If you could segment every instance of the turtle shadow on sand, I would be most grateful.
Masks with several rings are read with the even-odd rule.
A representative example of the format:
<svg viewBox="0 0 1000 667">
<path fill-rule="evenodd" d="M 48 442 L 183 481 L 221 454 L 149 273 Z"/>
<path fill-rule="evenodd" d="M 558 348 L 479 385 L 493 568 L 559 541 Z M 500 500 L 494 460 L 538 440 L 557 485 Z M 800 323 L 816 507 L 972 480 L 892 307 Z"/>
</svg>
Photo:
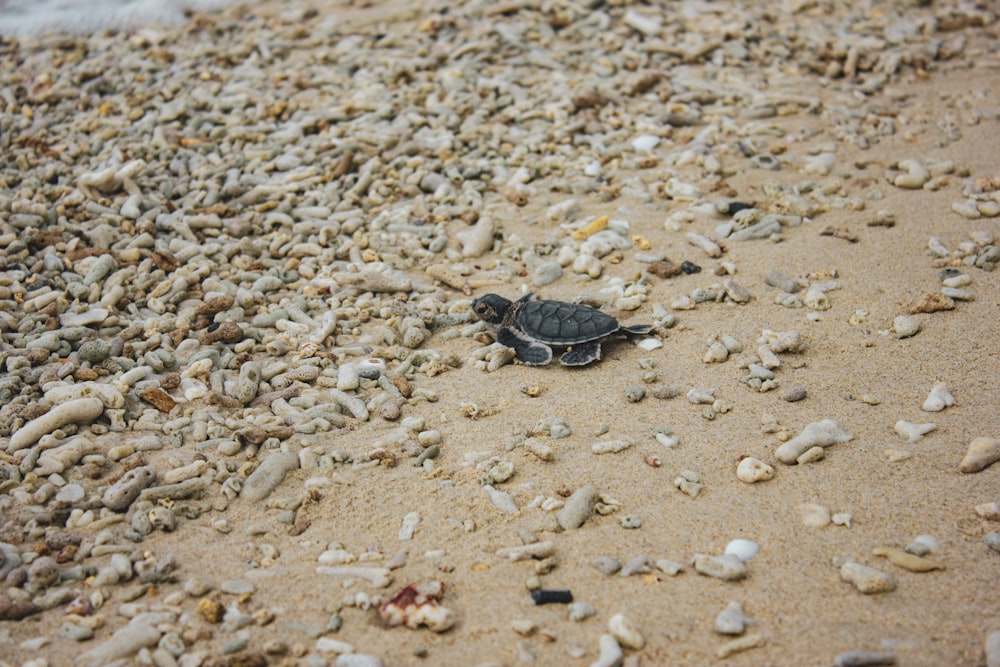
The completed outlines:
<svg viewBox="0 0 1000 667">
<path fill-rule="evenodd" d="M 528 293 L 514 302 L 491 292 L 477 299 L 472 304 L 473 311 L 483 321 L 497 328 L 497 341 L 515 351 L 516 358 L 523 364 L 536 366 L 549 364 L 553 355 L 552 346 L 570 348 L 559 357 L 562 364 L 573 367 L 584 366 L 601 359 L 601 343 L 617 333 L 628 337 L 644 335 L 652 330 L 652 325 L 640 325 L 624 326 L 608 314 L 589 306 L 550 300 L 534 300 L 534 293 Z"/>
</svg>

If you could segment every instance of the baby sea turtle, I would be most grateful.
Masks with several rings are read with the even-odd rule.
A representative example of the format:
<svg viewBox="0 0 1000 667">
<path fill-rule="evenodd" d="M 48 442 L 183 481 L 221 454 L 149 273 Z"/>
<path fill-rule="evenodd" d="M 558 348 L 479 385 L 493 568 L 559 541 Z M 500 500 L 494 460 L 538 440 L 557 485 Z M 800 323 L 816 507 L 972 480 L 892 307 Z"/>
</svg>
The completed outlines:
<svg viewBox="0 0 1000 667">
<path fill-rule="evenodd" d="M 517 359 L 526 365 L 544 365 L 550 362 L 553 354 L 550 346 L 569 347 L 561 356 L 559 361 L 565 366 L 582 366 L 601 359 L 601 342 L 613 334 L 623 334 L 627 336 L 645 335 L 652 329 L 651 325 L 622 326 L 615 318 L 589 306 L 549 300 L 533 300 L 534 294 L 530 293 L 513 302 L 497 294 L 487 294 L 475 300 L 472 306 L 477 316 L 487 323 L 497 327 L 497 342 L 514 349 Z"/>
</svg>

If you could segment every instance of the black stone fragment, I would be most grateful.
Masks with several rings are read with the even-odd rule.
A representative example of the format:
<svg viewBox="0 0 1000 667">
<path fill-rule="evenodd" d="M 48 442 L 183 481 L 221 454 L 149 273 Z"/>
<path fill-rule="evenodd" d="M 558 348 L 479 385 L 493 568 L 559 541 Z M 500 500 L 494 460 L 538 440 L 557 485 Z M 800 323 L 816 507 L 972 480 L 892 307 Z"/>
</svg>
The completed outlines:
<svg viewBox="0 0 1000 667">
<path fill-rule="evenodd" d="M 749 203 L 739 202 L 733 201 L 735 202 L 729 202 L 725 211 L 725 214 L 729 216 L 733 216 L 740 211 L 743 210 L 754 208 L 754 205 Z"/>
<path fill-rule="evenodd" d="M 553 603 L 570 603 L 574 600 L 570 590 L 537 589 L 530 592 L 534 605 L 541 605 Z"/>
<path fill-rule="evenodd" d="M 681 265 L 681 269 L 685 274 L 689 275 L 701 272 L 701 267 L 689 261 L 684 261 Z"/>
</svg>

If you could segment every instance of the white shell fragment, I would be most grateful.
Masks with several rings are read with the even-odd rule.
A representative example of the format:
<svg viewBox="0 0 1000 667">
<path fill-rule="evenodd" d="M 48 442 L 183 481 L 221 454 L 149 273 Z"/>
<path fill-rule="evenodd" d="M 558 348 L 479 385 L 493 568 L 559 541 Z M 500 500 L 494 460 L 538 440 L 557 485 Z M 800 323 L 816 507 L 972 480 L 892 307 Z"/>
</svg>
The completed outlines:
<svg viewBox="0 0 1000 667">
<path fill-rule="evenodd" d="M 589 665 L 591 667 L 621 667 L 623 656 L 623 652 L 615 637 L 610 634 L 602 634 L 599 639 L 599 655 L 597 659 Z"/>
<path fill-rule="evenodd" d="M 636 346 L 645 351 L 652 351 L 663 347 L 664 343 L 660 340 L 656 338 L 643 338 L 636 343 Z"/>
<path fill-rule="evenodd" d="M 727 555 L 734 555 L 742 561 L 748 560 L 754 556 L 759 552 L 759 545 L 754 541 L 742 538 L 738 538 L 731 541 L 727 546 L 724 553 Z"/>
<path fill-rule="evenodd" d="M 827 419 L 812 423 L 805 427 L 800 435 L 785 443 L 775 450 L 775 456 L 785 464 L 791 465 L 797 462 L 798 457 L 813 447 L 826 447 L 839 443 L 847 442 L 853 439 L 853 436 L 842 429 L 837 422 L 831 419 Z"/>
<path fill-rule="evenodd" d="M 609 632 L 621 646 L 635 650 L 640 650 L 645 646 L 646 640 L 642 634 L 635 625 L 634 622 L 622 613 L 618 613 L 610 618 L 608 624 Z"/>
<path fill-rule="evenodd" d="M 922 410 L 929 412 L 939 412 L 955 404 L 955 399 L 949 391 L 945 382 L 936 382 L 922 406 Z"/>
<path fill-rule="evenodd" d="M 937 425 L 933 423 L 925 423 L 919 424 L 910 422 L 903 420 L 899 420 L 894 426 L 894 430 L 901 436 L 907 438 L 909 443 L 913 443 L 919 441 L 926 434 L 936 430 Z"/>
</svg>

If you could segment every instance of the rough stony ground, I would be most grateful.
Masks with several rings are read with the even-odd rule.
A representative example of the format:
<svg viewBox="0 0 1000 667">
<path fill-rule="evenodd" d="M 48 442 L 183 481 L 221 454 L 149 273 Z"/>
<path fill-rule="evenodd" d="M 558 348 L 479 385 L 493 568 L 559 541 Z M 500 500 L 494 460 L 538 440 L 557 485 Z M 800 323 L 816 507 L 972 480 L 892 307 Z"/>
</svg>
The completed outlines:
<svg viewBox="0 0 1000 667">
<path fill-rule="evenodd" d="M 185 26 L 80 36 L 5 37 L 0 41 L 3 391 L 3 595 L 0 624 L 0 663 L 16 665 L 102 664 L 94 655 L 137 614 L 159 614 L 148 649 L 123 655 L 123 664 L 352 664 L 342 651 L 374 657 L 353 664 L 597 664 L 599 645 L 617 613 L 632 620 L 645 645 L 623 649 L 631 665 L 828 665 L 850 650 L 870 652 L 848 664 L 988 665 L 984 643 L 1000 626 L 995 592 L 1000 556 L 985 543 L 997 528 L 998 467 L 963 474 L 958 468 L 973 438 L 999 438 L 995 212 L 1000 145 L 995 4 L 899 4 L 860 9 L 838 3 L 492 4 L 330 7 L 283 3 L 194 16 Z M 592 302 L 630 323 L 657 323 L 658 350 L 609 341 L 601 362 L 583 369 L 505 364 L 488 373 L 476 352 L 493 341 L 468 313 L 471 298 L 490 292 Z M 51 382 L 117 388 L 96 419 L 16 448 L 18 431 L 57 403 Z M 441 581 L 454 626 L 443 632 L 388 627 L 378 608 L 409 582 Z M 199 494 L 110 508 L 104 493 L 129 470 L 148 465 L 162 488 L 172 471 L 198 462 Z M 853 436 L 815 462 L 788 466 L 775 455 L 781 443 L 826 418 Z M 761 393 L 744 382 L 764 330 L 801 333 L 802 350 L 778 354 L 777 388 Z M 695 572 L 696 554 L 719 555 L 738 537 L 760 545 L 744 580 L 724 581 Z M 739 241 L 719 203 L 744 202 L 782 218 L 776 235 Z M 720 660 L 715 652 L 730 640 L 712 627 L 731 600 L 743 604 L 758 646 Z M 559 530 L 554 507 L 588 484 L 602 492 L 608 514 L 590 513 L 580 528 Z M 91 439 L 94 451 L 55 474 L 34 472 L 35 455 L 77 435 Z M 891 564 L 872 549 L 911 546 L 919 535 L 945 569 L 916 573 Z M 392 570 L 389 586 L 317 572 L 322 553 Z M 826 293 L 813 307 L 782 307 L 766 278 L 773 269 Z M 840 578 L 844 558 L 892 574 L 895 590 L 867 596 Z M 972 278 L 952 310 L 910 312 L 943 289 L 939 273 L 948 267 Z M 249 498 L 254 468 L 289 451 L 294 468 L 261 499 Z M 535 606 L 528 588 L 567 589 L 596 614 L 570 622 L 566 604 Z M 592 566 L 601 557 L 650 559 L 649 569 L 624 578 Z M 774 478 L 748 485 L 736 478 L 737 463 L 749 455 L 774 466 Z M 353 362 L 381 358 L 383 379 L 337 385 Z M 509 561 L 498 550 L 551 540 L 552 560 Z M 708 339 L 726 334 L 743 345 L 725 361 L 705 363 Z M 849 525 L 806 526 L 805 503 L 850 516 Z M 937 413 L 920 409 L 936 382 L 945 382 L 956 403 Z M 892 428 L 900 419 L 938 427 L 912 444 Z M 674 484 L 683 471 L 695 471 L 704 488 L 693 498 Z M 255 363 L 266 376 L 245 396 L 238 380 Z M 414 465 L 431 432 L 442 435 L 437 457 Z M 631 443 L 624 451 L 597 455 L 590 446 L 606 439 Z M 586 240 L 583 228 L 604 214 L 611 232 Z M 541 266 L 559 259 L 561 278 L 539 287 Z M 558 416 L 571 434 L 555 439 L 538 427 Z M 662 261 L 698 264 L 700 273 L 670 275 Z M 898 338 L 901 314 L 921 322 L 916 336 Z M 715 405 L 688 402 L 691 389 L 715 389 Z M 518 508 L 508 514 L 483 489 L 491 484 Z M 47 557 L 59 561 L 55 582 L 31 564 Z M 368 419 L 349 412 L 353 397 L 371 407 Z M 411 514 L 420 516 L 411 540 L 399 534 Z M 806 388 L 803 401 L 781 399 L 793 384 Z M 206 348 L 216 351 L 205 371 L 192 369 Z M 673 448 L 655 439 L 655 428 L 679 437 Z M 645 399 L 626 401 L 628 387 L 645 387 Z M 130 366 L 151 369 L 122 385 Z M 153 529 L 165 509 L 173 530 Z M 514 465 L 504 481 L 496 463 Z"/>
</svg>

